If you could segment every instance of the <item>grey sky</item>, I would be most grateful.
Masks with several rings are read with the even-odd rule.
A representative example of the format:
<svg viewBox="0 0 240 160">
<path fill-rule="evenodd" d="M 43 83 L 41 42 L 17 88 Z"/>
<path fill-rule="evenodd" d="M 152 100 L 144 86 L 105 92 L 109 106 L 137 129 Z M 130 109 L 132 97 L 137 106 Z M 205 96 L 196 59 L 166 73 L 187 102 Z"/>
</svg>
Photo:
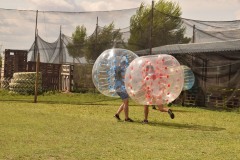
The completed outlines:
<svg viewBox="0 0 240 160">
<path fill-rule="evenodd" d="M 85 11 L 93 11 L 114 10 L 138 7 L 141 2 L 143 2 L 146 4 L 151 4 L 153 0 L 1 0 L 0 8 L 17 9 L 43 10 L 45 11 L 49 10 L 54 11 L 52 10 L 59 11 L 74 11 L 78 12 Z M 170 0 L 179 3 L 182 8 L 183 14 L 184 17 L 189 18 L 205 20 L 229 20 L 240 19 L 240 0 Z"/>
<path fill-rule="evenodd" d="M 95 11 L 118 10 L 138 7 L 143 2 L 150 5 L 153 0 L 1 0 L 0 8 L 9 9 L 30 10 L 34 10 L 26 13 L 25 12 L 11 13 L 15 11 L 8 11 L 3 14 L 0 9 L 0 45 L 3 45 L 2 50 L 7 48 L 14 49 L 29 49 L 34 40 L 35 17 L 36 13 L 35 10 L 46 11 L 57 11 L 78 12 Z M 72 16 L 67 15 L 43 12 L 39 13 L 39 35 L 47 41 L 52 42 L 56 40 L 59 33 L 59 24 L 61 23 L 63 32 L 67 35 L 71 36 L 75 26 L 80 24 L 78 23 L 83 21 L 88 29 L 89 34 L 93 31 L 96 24 L 96 17 L 99 16 L 99 25 L 104 26 L 113 20 L 118 28 L 129 26 L 129 20 L 126 20 L 133 11 L 127 13 L 119 12 L 114 12 L 114 16 L 109 14 L 108 12 L 97 12 Z M 186 18 L 202 20 L 226 21 L 240 19 L 240 0 L 172 0 L 180 5 L 183 13 L 182 17 Z"/>
</svg>

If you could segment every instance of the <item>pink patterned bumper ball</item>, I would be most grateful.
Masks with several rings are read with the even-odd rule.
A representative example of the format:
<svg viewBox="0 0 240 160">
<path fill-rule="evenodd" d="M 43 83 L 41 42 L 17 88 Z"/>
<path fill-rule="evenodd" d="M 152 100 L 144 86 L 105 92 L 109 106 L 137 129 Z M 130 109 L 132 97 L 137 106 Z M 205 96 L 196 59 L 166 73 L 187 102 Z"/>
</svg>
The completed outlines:
<svg viewBox="0 0 240 160">
<path fill-rule="evenodd" d="M 177 60 L 173 56 L 169 55 L 162 54 L 160 55 L 155 55 L 139 57 L 133 60 L 128 67 L 126 71 L 125 80 L 125 86 L 127 91 L 129 95 L 132 99 L 140 104 L 147 105 L 152 105 L 167 104 L 175 100 L 180 94 L 183 88 L 184 80 L 184 73 L 182 68 Z"/>
</svg>

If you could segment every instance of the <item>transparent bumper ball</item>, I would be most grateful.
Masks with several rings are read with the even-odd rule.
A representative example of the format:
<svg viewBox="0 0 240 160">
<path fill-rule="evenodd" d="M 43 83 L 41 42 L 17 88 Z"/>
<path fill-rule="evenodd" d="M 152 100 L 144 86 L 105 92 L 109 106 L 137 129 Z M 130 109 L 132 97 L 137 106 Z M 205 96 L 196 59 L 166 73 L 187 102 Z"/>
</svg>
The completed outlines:
<svg viewBox="0 0 240 160">
<path fill-rule="evenodd" d="M 118 97 L 117 93 L 115 92 L 126 92 L 125 85 L 125 74 L 126 70 L 129 65 L 134 59 L 138 57 L 134 52 L 125 49 L 115 48 L 113 49 L 109 49 L 104 51 L 97 59 L 94 64 L 92 71 L 92 76 L 93 82 L 95 86 L 98 90 L 101 93 L 107 96 L 114 97 Z"/>
<path fill-rule="evenodd" d="M 166 104 L 170 103 L 176 99 L 180 94 L 183 88 L 184 80 L 184 75 L 183 70 L 179 63 L 173 56 L 169 55 L 162 54 L 160 55 L 155 55 L 139 57 L 133 60 L 130 64 L 126 71 L 125 82 L 126 89 L 130 97 L 135 101 L 140 104 L 147 105 L 155 105 Z"/>
<path fill-rule="evenodd" d="M 194 74 L 190 68 L 187 66 L 183 65 L 181 66 L 184 72 L 184 83 L 183 90 L 190 90 L 193 86 L 195 82 L 195 78 Z"/>
</svg>

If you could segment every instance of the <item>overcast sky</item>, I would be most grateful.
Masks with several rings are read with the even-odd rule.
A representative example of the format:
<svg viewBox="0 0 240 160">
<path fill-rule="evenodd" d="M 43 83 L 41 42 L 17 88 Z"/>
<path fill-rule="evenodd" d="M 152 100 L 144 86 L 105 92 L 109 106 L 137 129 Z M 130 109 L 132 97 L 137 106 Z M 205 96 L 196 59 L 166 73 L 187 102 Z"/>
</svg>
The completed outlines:
<svg viewBox="0 0 240 160">
<path fill-rule="evenodd" d="M 31 12 L 19 12 L 0 10 L 0 45 L 2 45 L 1 49 L 29 49 L 34 40 L 34 30 L 35 26 L 33 22 L 36 14 L 35 10 L 44 11 L 55 11 L 78 12 L 99 11 L 114 10 L 118 10 L 138 7 L 143 2 L 150 5 L 153 0 L 1 0 L 0 4 L 0 8 L 5 9 L 34 10 Z M 131 10 L 125 13 L 121 12 L 114 12 L 115 19 L 107 12 L 101 12 L 89 13 L 82 17 L 83 14 L 79 15 L 75 15 L 76 17 L 69 16 L 54 13 L 50 14 L 46 12 L 39 13 L 39 34 L 47 41 L 51 42 L 57 39 L 57 37 L 59 30 L 59 23 L 62 23 L 62 28 L 64 33 L 70 36 L 76 24 L 70 19 L 79 19 L 79 21 L 89 22 L 89 26 L 85 24 L 88 28 L 93 28 L 88 31 L 90 34 L 96 24 L 96 16 L 99 16 L 99 25 L 103 26 L 109 22 L 114 21 L 117 27 L 125 27 L 129 26 L 129 19 L 127 22 L 126 19 L 135 12 Z M 192 19 L 202 20 L 225 21 L 240 19 L 240 0 L 172 0 L 180 5 L 182 9 L 182 17 Z M 64 16 L 64 21 L 58 19 Z"/>
</svg>

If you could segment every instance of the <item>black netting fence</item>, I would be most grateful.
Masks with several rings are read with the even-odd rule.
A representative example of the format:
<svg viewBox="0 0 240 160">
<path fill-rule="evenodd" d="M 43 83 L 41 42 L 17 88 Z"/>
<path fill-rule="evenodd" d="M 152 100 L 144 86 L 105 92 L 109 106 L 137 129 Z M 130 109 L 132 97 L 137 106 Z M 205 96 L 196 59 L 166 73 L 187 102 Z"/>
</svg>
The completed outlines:
<svg viewBox="0 0 240 160">
<path fill-rule="evenodd" d="M 183 92 L 176 102 L 181 102 L 185 105 L 197 105 L 221 107 L 238 107 L 240 104 L 238 96 L 240 90 L 239 86 L 240 48 L 240 20 L 228 21 L 208 21 L 188 19 L 181 17 L 181 8 L 177 4 L 167 3 L 164 1 L 159 1 L 153 6 L 146 6 L 142 4 L 139 8 L 128 9 L 124 10 L 89 12 L 64 12 L 42 11 L 18 10 L 12 10 L 0 9 L 0 40 L 3 44 L 5 49 L 28 49 L 27 61 L 35 62 L 39 52 L 41 63 L 68 65 L 76 65 L 73 76 L 75 86 L 73 87 L 75 91 L 80 90 L 84 87 L 93 89 L 92 84 L 84 83 L 91 81 L 90 70 L 91 72 L 91 66 L 99 55 L 105 50 L 111 48 L 123 48 L 131 50 L 140 56 L 154 54 L 172 54 L 183 65 L 185 65 L 192 69 L 196 79 L 192 89 Z M 85 77 L 78 81 L 76 77 Z M 61 72 L 59 76 L 61 80 Z"/>
</svg>

